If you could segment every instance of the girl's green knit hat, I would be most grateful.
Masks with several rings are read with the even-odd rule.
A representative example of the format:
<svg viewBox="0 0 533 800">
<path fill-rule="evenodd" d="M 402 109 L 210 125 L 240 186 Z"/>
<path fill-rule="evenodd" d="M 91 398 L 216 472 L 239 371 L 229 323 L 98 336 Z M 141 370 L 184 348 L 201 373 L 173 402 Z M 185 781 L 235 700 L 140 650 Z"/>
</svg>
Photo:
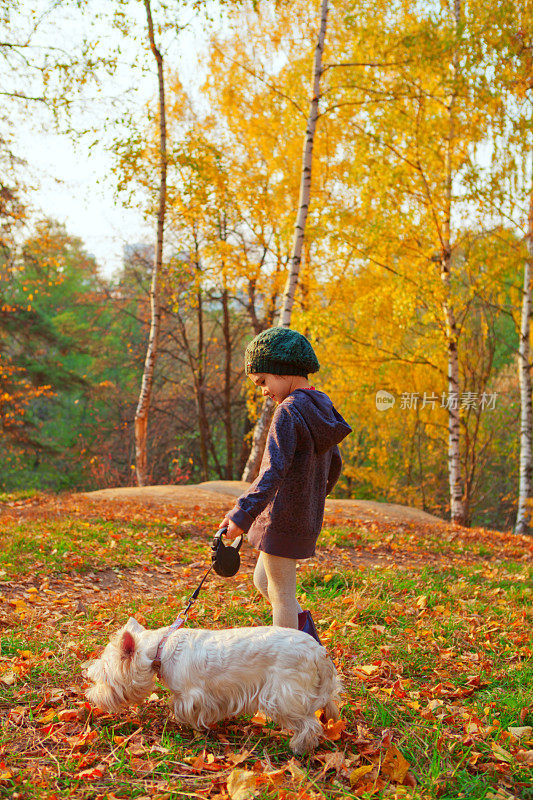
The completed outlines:
<svg viewBox="0 0 533 800">
<path fill-rule="evenodd" d="M 306 376 L 319 370 L 320 366 L 313 349 L 306 337 L 294 330 L 282 327 L 274 327 L 264 331 L 254 338 L 246 348 L 245 357 L 245 371 L 247 375 L 251 373 L 267 373 L 279 375 L 291 375 Z"/>
</svg>

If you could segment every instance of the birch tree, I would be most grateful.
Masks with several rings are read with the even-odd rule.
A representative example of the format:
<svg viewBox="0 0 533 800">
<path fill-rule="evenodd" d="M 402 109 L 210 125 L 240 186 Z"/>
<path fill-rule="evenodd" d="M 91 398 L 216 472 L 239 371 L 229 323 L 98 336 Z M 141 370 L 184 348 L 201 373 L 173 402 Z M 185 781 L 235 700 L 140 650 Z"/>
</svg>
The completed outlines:
<svg viewBox="0 0 533 800">
<path fill-rule="evenodd" d="M 527 534 L 532 533 L 530 527 L 532 495 L 533 460 L 532 447 L 532 431 L 533 427 L 532 410 L 532 392 L 530 346 L 530 322 L 532 310 L 531 283 L 531 272 L 533 261 L 533 189 L 530 199 L 528 219 L 527 248 L 527 255 L 524 265 L 522 308 L 518 359 L 521 406 L 520 423 L 520 462 L 518 508 L 515 532 L 519 534 Z"/>
<path fill-rule="evenodd" d="M 466 522 L 461 471 L 459 396 L 458 332 L 450 282 L 452 265 L 451 219 L 453 196 L 453 155 L 456 126 L 455 107 L 457 99 L 456 81 L 458 77 L 459 61 L 459 45 L 458 38 L 460 34 L 461 18 L 461 0 L 454 0 L 453 14 L 454 44 L 451 66 L 450 91 L 447 111 L 448 115 L 448 128 L 445 155 L 445 168 L 444 219 L 441 239 L 442 245 L 440 274 L 444 290 L 443 311 L 445 320 L 448 369 L 448 470 L 450 493 L 450 510 L 452 522 L 462 524 Z"/>
<path fill-rule="evenodd" d="M 511 58 L 507 63 L 507 82 L 512 92 L 512 100 L 508 105 L 512 110 L 517 104 L 520 111 L 514 121 L 514 125 L 523 159 L 529 165 L 529 173 L 525 182 L 529 184 L 529 201 L 525 234 L 526 254 L 524 261 L 523 283 L 518 356 L 518 371 L 520 391 L 520 450 L 518 504 L 515 530 L 517 534 L 532 534 L 531 518 L 533 499 L 533 420 L 532 406 L 531 351 L 530 346 L 532 303 L 533 227 L 533 169 L 532 126 L 533 114 L 531 72 L 533 65 L 532 45 L 533 37 L 530 2 L 517 7 L 517 16 L 521 23 L 518 35 L 511 31 Z M 516 66 L 513 74 L 513 65 L 513 61 Z"/>
<path fill-rule="evenodd" d="M 148 418 L 152 393 L 154 371 L 157 355 L 161 315 L 159 293 L 159 283 L 162 266 L 166 201 L 167 155 L 166 146 L 166 121 L 165 90 L 163 66 L 163 57 L 155 42 L 151 5 L 150 0 L 144 0 L 150 49 L 156 61 L 158 78 L 159 116 L 159 195 L 157 221 L 157 235 L 150 291 L 150 305 L 151 321 L 144 368 L 134 425 L 135 437 L 136 478 L 139 486 L 145 486 L 149 479 L 147 452 L 147 440 Z"/>
<path fill-rule="evenodd" d="M 279 326 L 290 327 L 291 317 L 300 270 L 307 217 L 311 198 L 311 188 L 313 149 L 317 122 L 319 114 L 320 83 L 323 70 L 322 65 L 328 14 L 328 0 L 322 0 L 320 10 L 320 25 L 318 39 L 315 50 L 312 80 L 312 93 L 303 148 L 298 209 L 295 225 L 293 245 L 288 276 L 280 313 Z M 242 478 L 246 481 L 251 481 L 257 476 L 274 408 L 272 400 L 267 397 L 254 430 L 251 451 Z"/>
<path fill-rule="evenodd" d="M 530 335 L 532 306 L 533 222 L 533 158 L 532 139 L 533 131 L 532 94 L 533 45 L 532 6 L 530 0 L 518 3 L 512 0 L 495 14 L 491 9 L 490 25 L 486 24 L 493 59 L 494 81 L 499 98 L 501 111 L 497 118 L 491 143 L 494 153 L 492 183 L 489 187 L 489 198 L 493 209 L 516 229 L 516 235 L 524 244 L 521 302 L 515 303 L 513 316 L 518 334 L 517 365 L 520 391 L 519 458 L 519 483 L 515 532 L 519 534 L 532 534 L 531 515 L 533 499 L 533 426 Z"/>
</svg>

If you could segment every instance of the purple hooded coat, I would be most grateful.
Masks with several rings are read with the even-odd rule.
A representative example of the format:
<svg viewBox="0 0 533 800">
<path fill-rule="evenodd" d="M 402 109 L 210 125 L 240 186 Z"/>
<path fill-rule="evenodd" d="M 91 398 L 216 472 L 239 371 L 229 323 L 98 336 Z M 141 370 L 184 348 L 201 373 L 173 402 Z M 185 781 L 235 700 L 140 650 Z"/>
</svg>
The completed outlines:
<svg viewBox="0 0 533 800">
<path fill-rule="evenodd" d="M 248 532 L 248 540 L 254 547 L 269 554 L 296 559 L 308 558 L 314 555 L 316 542 L 322 526 L 326 495 L 332 490 L 340 475 L 342 463 L 338 445 L 352 430 L 334 407 L 329 397 L 322 392 L 310 389 L 297 389 L 278 405 L 271 423 L 259 474 L 246 493 L 242 495 L 227 516 L 243 531 Z"/>
</svg>

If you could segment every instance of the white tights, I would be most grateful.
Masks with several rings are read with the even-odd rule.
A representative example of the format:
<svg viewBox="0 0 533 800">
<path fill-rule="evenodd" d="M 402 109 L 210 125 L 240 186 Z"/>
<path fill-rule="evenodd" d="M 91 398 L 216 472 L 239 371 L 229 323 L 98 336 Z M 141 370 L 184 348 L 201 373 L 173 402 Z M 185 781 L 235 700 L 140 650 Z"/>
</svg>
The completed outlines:
<svg viewBox="0 0 533 800">
<path fill-rule="evenodd" d="M 298 614 L 302 609 L 296 598 L 296 559 L 275 556 L 260 552 L 253 578 L 255 586 L 270 604 L 272 608 L 273 624 L 279 626 L 298 629 Z"/>
</svg>

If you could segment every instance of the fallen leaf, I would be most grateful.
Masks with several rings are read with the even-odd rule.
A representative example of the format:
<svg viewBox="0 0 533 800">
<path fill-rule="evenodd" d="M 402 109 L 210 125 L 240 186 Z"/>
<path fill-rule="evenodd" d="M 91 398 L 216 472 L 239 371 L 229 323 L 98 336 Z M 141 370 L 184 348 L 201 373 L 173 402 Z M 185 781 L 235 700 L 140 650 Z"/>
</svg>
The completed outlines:
<svg viewBox="0 0 533 800">
<path fill-rule="evenodd" d="M 287 767 L 288 767 L 293 779 L 297 781 L 301 781 L 307 778 L 306 772 L 302 769 L 299 763 L 295 758 L 291 758 L 287 763 Z"/>
<path fill-rule="evenodd" d="M 519 739 L 527 739 L 532 736 L 533 732 L 533 727 L 529 726 L 524 726 L 520 727 L 509 727 L 508 730 L 512 735 Z"/>
<path fill-rule="evenodd" d="M 331 721 L 333 720 L 328 720 L 327 725 L 323 728 L 323 732 L 324 738 L 330 741 L 336 741 L 340 739 L 342 732 L 346 729 L 346 724 L 343 720 L 339 720 L 336 722 Z"/>
<path fill-rule="evenodd" d="M 282 768 L 277 770 L 272 770 L 268 772 L 264 772 L 256 774 L 256 786 L 258 786 L 262 783 L 268 783 L 275 786 L 275 785 L 284 783 L 285 779 L 285 770 L 286 769 Z"/>
<path fill-rule="evenodd" d="M 139 756 L 144 755 L 148 752 L 148 748 L 141 743 L 131 743 L 128 747 L 128 753 L 133 756 Z"/>
<path fill-rule="evenodd" d="M 58 717 L 58 711 L 54 709 L 50 709 L 46 714 L 41 717 L 37 718 L 37 722 L 44 724 L 46 724 L 53 721 L 54 718 Z"/>
<path fill-rule="evenodd" d="M 90 780 L 102 777 L 105 771 L 105 765 L 100 765 L 93 768 L 82 770 L 75 774 L 74 778 L 78 780 Z"/>
<path fill-rule="evenodd" d="M 404 757 L 398 748 L 393 744 L 387 751 L 383 759 L 381 767 L 381 774 L 398 783 L 403 783 L 410 766 L 409 762 Z"/>
<path fill-rule="evenodd" d="M 338 773 L 345 765 L 345 757 L 343 752 L 336 750 L 336 751 L 327 753 L 321 756 L 319 760 L 324 764 L 323 773 L 324 773 L 331 769 L 335 770 Z"/>
<path fill-rule="evenodd" d="M 355 768 L 350 774 L 349 779 L 350 784 L 353 789 L 356 786 L 362 778 L 374 769 L 374 765 L 366 765 Z"/>
<path fill-rule="evenodd" d="M 258 794 L 256 779 L 257 773 L 251 771 L 235 768 L 229 773 L 227 781 L 227 791 L 232 800 L 247 800 L 254 797 Z"/>
<path fill-rule="evenodd" d="M 356 666 L 354 669 L 358 672 L 362 673 L 364 675 L 369 676 L 374 675 L 380 671 L 379 666 L 375 665 L 362 665 L 360 666 Z"/>
<path fill-rule="evenodd" d="M 57 715 L 59 720 L 64 722 L 73 721 L 78 719 L 78 714 L 79 710 L 69 709 L 64 709 L 59 711 Z"/>
<path fill-rule="evenodd" d="M 503 761 L 509 763 L 513 763 L 513 758 L 511 754 L 503 748 L 493 741 L 491 744 L 492 753 L 497 760 Z"/>
<path fill-rule="evenodd" d="M 528 765 L 533 766 L 533 750 L 527 750 L 520 749 L 516 755 L 517 760 Z"/>
<path fill-rule="evenodd" d="M 235 766 L 240 763 L 244 763 L 250 755 L 251 754 L 249 750 L 245 750 L 240 753 L 231 753 L 227 755 L 226 760 Z"/>
<path fill-rule="evenodd" d="M 55 703 L 60 701 L 64 697 L 65 693 L 64 689 L 57 687 L 50 690 L 46 692 L 46 698 L 49 703 Z"/>
<path fill-rule="evenodd" d="M 267 722 L 267 718 L 265 714 L 263 712 L 259 711 L 250 719 L 252 724 L 264 726 Z"/>
<path fill-rule="evenodd" d="M 188 763 L 190 763 L 193 768 L 200 772 L 206 770 L 219 771 L 220 765 L 216 763 L 216 758 L 213 753 L 208 753 L 204 750 L 201 754 L 188 758 L 183 759 Z"/>
<path fill-rule="evenodd" d="M 417 786 L 417 781 L 415 777 L 411 772 L 407 772 L 404 778 L 403 783 L 404 786 L 412 787 L 413 788 Z"/>
<path fill-rule="evenodd" d="M 4 683 L 7 686 L 11 686 L 16 682 L 17 678 L 16 674 L 12 671 L 5 672 L 0 678 L 0 682 Z"/>
</svg>

